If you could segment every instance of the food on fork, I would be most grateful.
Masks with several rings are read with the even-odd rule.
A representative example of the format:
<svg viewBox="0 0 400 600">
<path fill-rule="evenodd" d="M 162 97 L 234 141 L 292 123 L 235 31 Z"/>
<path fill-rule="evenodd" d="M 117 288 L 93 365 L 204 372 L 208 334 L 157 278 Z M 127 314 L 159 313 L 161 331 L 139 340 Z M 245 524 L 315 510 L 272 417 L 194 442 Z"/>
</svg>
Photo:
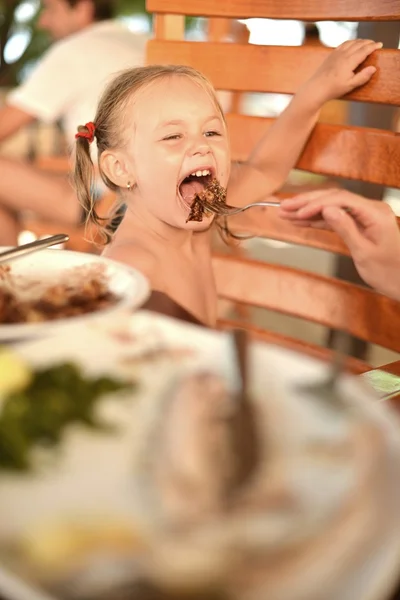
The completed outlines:
<svg viewBox="0 0 400 600">
<path fill-rule="evenodd" d="M 193 221 L 201 222 L 205 214 L 207 217 L 210 213 L 205 206 L 205 202 L 211 205 L 226 204 L 226 189 L 220 185 L 218 181 L 214 177 L 206 186 L 203 191 L 196 194 L 191 205 L 190 212 L 186 222 Z"/>
</svg>

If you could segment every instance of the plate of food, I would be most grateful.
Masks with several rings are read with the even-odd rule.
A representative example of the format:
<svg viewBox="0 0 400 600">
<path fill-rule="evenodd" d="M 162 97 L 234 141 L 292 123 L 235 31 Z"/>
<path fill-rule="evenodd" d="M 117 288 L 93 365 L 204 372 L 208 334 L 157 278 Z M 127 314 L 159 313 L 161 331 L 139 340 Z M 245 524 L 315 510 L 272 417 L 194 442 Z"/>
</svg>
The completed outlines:
<svg viewBox="0 0 400 600">
<path fill-rule="evenodd" d="M 252 427 L 243 429 L 243 419 L 236 419 L 236 374 L 230 334 L 208 330 L 140 310 L 133 315 L 107 318 L 67 329 L 55 339 L 30 340 L 0 354 L 0 593 L 8 600 L 143 598 L 150 599 L 223 598 L 233 600 L 319 600 L 322 588 L 325 600 L 380 600 L 388 595 L 397 580 L 400 563 L 400 435 L 396 415 L 361 378 L 345 375 L 338 378 L 337 399 L 313 396 L 308 385 L 329 375 L 325 363 L 261 343 L 251 344 L 248 355 L 249 385 L 245 401 L 253 414 Z M 243 457 L 248 475 L 243 478 Z"/>
<path fill-rule="evenodd" d="M 138 271 L 122 264 L 96 255 L 65 250 L 47 249 L 39 252 L 27 255 L 0 267 L 0 341 L 9 341 L 52 334 L 62 327 L 92 319 L 104 314 L 129 309 L 133 310 L 141 306 L 149 295 L 149 285 L 147 279 Z"/>
</svg>

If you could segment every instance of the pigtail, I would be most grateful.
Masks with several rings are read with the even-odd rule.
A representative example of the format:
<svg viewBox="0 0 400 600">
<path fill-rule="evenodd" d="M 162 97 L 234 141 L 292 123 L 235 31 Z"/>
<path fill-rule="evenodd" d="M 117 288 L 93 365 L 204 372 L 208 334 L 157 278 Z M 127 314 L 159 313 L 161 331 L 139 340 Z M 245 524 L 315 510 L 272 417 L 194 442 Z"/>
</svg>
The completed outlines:
<svg viewBox="0 0 400 600">
<path fill-rule="evenodd" d="M 99 215 L 96 210 L 95 181 L 95 168 L 91 157 L 90 146 L 94 139 L 95 133 L 95 125 L 92 123 L 88 123 L 84 126 L 79 126 L 76 136 L 75 160 L 74 175 L 74 183 L 78 199 L 84 210 L 86 226 L 93 222 L 96 226 L 104 244 L 108 244 L 111 240 L 111 235 L 108 229 L 104 225 L 104 218 Z"/>
</svg>

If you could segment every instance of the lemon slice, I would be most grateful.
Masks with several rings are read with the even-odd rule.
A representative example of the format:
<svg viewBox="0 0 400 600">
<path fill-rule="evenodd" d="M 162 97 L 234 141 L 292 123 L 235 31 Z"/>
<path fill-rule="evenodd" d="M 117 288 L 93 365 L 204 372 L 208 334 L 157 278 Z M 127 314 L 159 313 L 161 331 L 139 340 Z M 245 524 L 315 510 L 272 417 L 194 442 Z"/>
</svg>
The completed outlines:
<svg viewBox="0 0 400 600">
<path fill-rule="evenodd" d="M 32 371 L 25 361 L 12 351 L 0 349 L 0 396 L 5 396 L 11 393 L 25 389 L 31 381 L 33 376 Z"/>
</svg>

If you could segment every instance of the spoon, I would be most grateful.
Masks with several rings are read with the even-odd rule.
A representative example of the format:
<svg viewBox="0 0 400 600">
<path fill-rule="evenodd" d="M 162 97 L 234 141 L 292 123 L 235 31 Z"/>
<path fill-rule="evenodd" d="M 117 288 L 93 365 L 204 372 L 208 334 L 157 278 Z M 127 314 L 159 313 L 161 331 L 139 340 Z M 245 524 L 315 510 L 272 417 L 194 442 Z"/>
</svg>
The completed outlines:
<svg viewBox="0 0 400 600">
<path fill-rule="evenodd" d="M 20 245 L 0 253 L 0 263 L 8 262 L 8 261 L 16 259 L 20 257 L 46 248 L 50 246 L 59 244 L 67 242 L 69 240 L 69 236 L 66 234 L 57 234 L 47 238 L 34 241 L 26 244 Z"/>
</svg>

